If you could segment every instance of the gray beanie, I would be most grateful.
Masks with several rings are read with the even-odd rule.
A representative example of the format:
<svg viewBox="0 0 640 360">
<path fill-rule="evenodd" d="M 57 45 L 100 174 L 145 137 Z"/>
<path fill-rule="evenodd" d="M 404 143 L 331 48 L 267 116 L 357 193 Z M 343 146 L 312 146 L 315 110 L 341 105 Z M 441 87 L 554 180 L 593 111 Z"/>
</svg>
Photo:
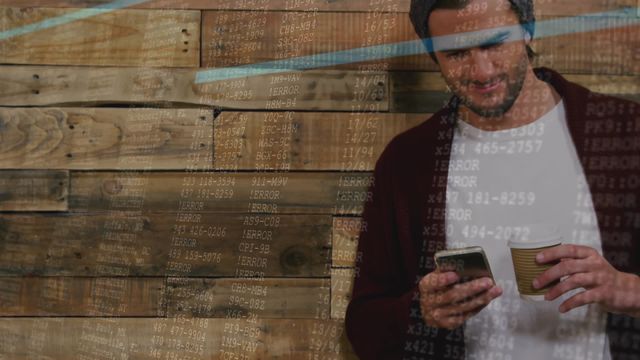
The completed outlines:
<svg viewBox="0 0 640 360">
<path fill-rule="evenodd" d="M 424 44 L 431 56 L 434 57 L 432 43 L 429 34 L 427 24 L 428 18 L 434 7 L 440 0 L 411 0 L 410 14 L 409 15 L 412 23 L 416 32 L 423 41 Z M 517 15 L 522 26 L 531 36 L 533 38 L 535 27 L 535 18 L 533 4 L 533 0 L 509 0 Z"/>
</svg>

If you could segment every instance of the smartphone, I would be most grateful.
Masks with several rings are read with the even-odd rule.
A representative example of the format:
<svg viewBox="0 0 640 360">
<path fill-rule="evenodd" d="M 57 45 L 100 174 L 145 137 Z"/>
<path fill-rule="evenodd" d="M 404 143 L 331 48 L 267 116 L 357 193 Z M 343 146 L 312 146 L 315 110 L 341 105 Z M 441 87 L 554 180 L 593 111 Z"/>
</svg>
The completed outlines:
<svg viewBox="0 0 640 360">
<path fill-rule="evenodd" d="M 439 251 L 434 255 L 434 259 L 437 266 L 441 271 L 455 271 L 460 277 L 460 282 L 464 282 L 472 280 L 476 278 L 487 277 L 494 279 L 484 251 L 479 245 L 470 247 L 448 250 Z"/>
</svg>

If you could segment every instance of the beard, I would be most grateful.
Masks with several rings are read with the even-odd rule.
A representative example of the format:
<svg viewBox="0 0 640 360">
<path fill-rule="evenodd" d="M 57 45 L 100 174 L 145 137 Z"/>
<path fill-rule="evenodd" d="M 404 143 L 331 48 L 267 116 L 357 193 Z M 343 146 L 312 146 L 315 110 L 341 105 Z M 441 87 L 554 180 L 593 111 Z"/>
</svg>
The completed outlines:
<svg viewBox="0 0 640 360">
<path fill-rule="evenodd" d="M 518 97 L 523 87 L 526 75 L 528 63 L 528 58 L 525 54 L 516 66 L 515 73 L 511 75 L 507 74 L 502 74 L 488 81 L 493 82 L 499 80 L 504 81 L 507 87 L 505 96 L 501 103 L 495 105 L 489 106 L 473 101 L 470 96 L 466 96 L 459 90 L 453 92 L 460 98 L 462 104 L 477 115 L 485 118 L 500 117 L 510 110 Z M 474 82 L 470 80 L 461 83 L 467 87 Z"/>
</svg>

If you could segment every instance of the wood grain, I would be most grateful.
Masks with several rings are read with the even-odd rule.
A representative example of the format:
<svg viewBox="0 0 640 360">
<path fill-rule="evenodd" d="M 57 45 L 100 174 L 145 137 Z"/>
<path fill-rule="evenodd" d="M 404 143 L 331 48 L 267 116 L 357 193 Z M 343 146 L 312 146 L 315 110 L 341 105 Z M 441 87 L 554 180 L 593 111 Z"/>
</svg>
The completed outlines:
<svg viewBox="0 0 640 360">
<path fill-rule="evenodd" d="M 185 169 L 188 163 L 202 168 L 212 163 L 213 125 L 213 111 L 203 109 L 154 109 L 56 108 L 0 108 L 0 123 L 3 140 L 0 146 L 0 167 L 18 169 L 23 168 L 91 170 L 148 169 Z"/>
<path fill-rule="evenodd" d="M 156 68 L 121 68 L 21 66 L 0 66 L 0 106 L 80 106 L 119 104 L 139 104 L 169 106 L 193 105 L 234 109 L 352 111 L 384 111 L 388 110 L 387 74 L 368 72 L 367 77 L 382 77 L 381 81 L 359 85 L 363 75 L 351 71 L 321 70 L 245 77 L 196 84 L 196 70 Z M 264 90 L 281 78 L 294 78 L 300 91 L 295 96 L 284 94 L 270 94 Z M 364 95 L 360 98 L 355 91 L 355 87 Z"/>
<path fill-rule="evenodd" d="M 290 278 L 245 279 L 179 278 L 169 278 L 167 285 L 167 317 L 191 317 L 224 318 L 228 310 L 232 309 L 246 316 L 250 312 L 256 313 L 260 319 L 273 318 L 285 318 L 289 319 L 306 318 L 321 318 L 321 315 L 329 313 L 330 305 L 330 278 L 320 279 Z"/>
<path fill-rule="evenodd" d="M 370 173 L 359 173 L 315 172 L 311 173 L 297 172 L 284 173 L 204 172 L 179 173 L 173 172 L 135 172 L 124 174 L 113 172 L 73 172 L 71 179 L 71 191 L 69 201 L 70 212 L 134 210 L 138 211 L 214 213 L 226 212 L 255 214 L 264 213 L 277 215 L 290 213 L 307 214 L 359 214 L 367 197 L 367 187 L 371 180 Z M 207 186 L 201 190 L 194 186 Z M 141 187 L 137 184 L 144 184 L 142 193 Z"/>
<path fill-rule="evenodd" d="M 401 113 L 432 113 L 437 111 L 446 104 L 451 95 L 446 89 L 446 85 L 439 72 L 394 72 L 391 76 L 391 111 Z M 640 75 L 634 75 L 625 76 L 609 75 L 563 74 L 568 80 L 586 87 L 593 91 L 612 95 L 640 102 Z"/>
<path fill-rule="evenodd" d="M 344 320 L 347 308 L 351 298 L 354 277 L 355 277 L 358 269 L 350 268 L 331 268 L 331 319 Z"/>
<path fill-rule="evenodd" d="M 351 350 L 341 322 L 332 320 L 284 319 L 216 319 L 157 319 L 135 318 L 108 319 L 56 318 L 2 318 L 0 322 L 0 355 L 17 360 L 45 357 L 59 359 L 68 357 L 72 354 L 76 357 L 88 357 L 119 358 L 124 355 L 130 358 L 143 359 L 170 358 L 187 355 L 191 358 L 221 360 L 234 355 L 245 355 L 249 359 L 345 359 L 357 359 Z"/>
<path fill-rule="evenodd" d="M 170 10 L 160 11 L 123 9 L 74 20 L 55 26 L 0 40 L 0 46 L 4 49 L 0 54 L 0 62 L 9 64 L 89 65 L 104 66 L 188 67 L 198 67 L 200 54 L 200 12 Z M 53 19 L 60 19 L 68 16 L 78 10 L 64 9 L 30 8 L 17 8 L 5 7 L 0 9 L 0 13 L 5 29 L 13 29 Z"/>
<path fill-rule="evenodd" d="M 0 170 L 0 211 L 64 211 L 68 210 L 69 177 L 69 171 L 49 170 Z M 4 148 L 5 143 L 4 141 L 0 144 L 0 148 Z"/>
<path fill-rule="evenodd" d="M 361 231 L 366 228 L 366 224 L 362 222 L 362 218 L 348 217 L 334 217 L 333 221 L 332 236 L 332 267 L 348 267 L 352 268 L 356 266 L 356 261 L 359 261 L 362 255 L 357 252 L 357 245 L 359 236 Z"/>
<path fill-rule="evenodd" d="M 202 66 L 219 68 L 313 55 L 312 67 L 329 66 L 333 68 L 356 69 L 367 68 L 365 64 L 377 63 L 380 70 L 403 71 L 411 70 L 434 71 L 438 69 L 418 41 L 412 50 L 417 55 L 399 56 L 390 50 L 377 50 L 369 47 L 378 45 L 399 43 L 418 39 L 407 15 L 400 13 L 387 13 L 374 16 L 370 13 L 298 13 L 270 12 L 221 11 L 205 11 L 203 17 L 203 35 Z M 538 38 L 532 44 L 539 56 L 533 63 L 537 66 L 547 66 L 564 73 L 588 74 L 592 73 L 617 75 L 640 74 L 640 66 L 637 60 L 640 53 L 640 29 L 634 16 L 611 16 L 599 18 L 598 22 L 607 25 L 606 29 L 595 31 L 581 30 L 582 26 L 576 19 L 576 26 L 569 25 L 571 34 Z M 373 60 L 362 63 L 340 51 L 367 48 L 367 56 Z M 544 22 L 555 18 L 544 16 L 538 19 L 539 32 L 546 26 Z M 336 26 L 336 24 L 349 24 L 349 26 Z M 599 49 L 598 53 L 593 52 L 594 47 Z M 477 30 L 471 27 L 468 31 Z"/>
<path fill-rule="evenodd" d="M 215 120 L 214 137 L 214 169 L 265 170 L 287 168 L 297 170 L 372 171 L 379 156 L 389 141 L 396 135 L 423 122 L 428 114 L 340 113 L 289 112 L 283 113 L 241 112 L 224 112 Z"/>
<path fill-rule="evenodd" d="M 0 316 L 121 316 L 152 317 L 163 316 L 165 312 L 163 302 L 165 278 L 98 278 L 76 277 L 2 277 L 0 281 Z"/>
<path fill-rule="evenodd" d="M 373 5 L 371 0 L 313 0 L 297 3 L 285 0 L 271 0 L 261 3 L 249 1 L 223 0 L 150 0 L 134 6 L 132 8 L 176 9 L 244 10 L 285 10 L 308 11 L 323 11 L 338 12 L 342 11 L 359 12 L 373 11 L 396 12 L 408 12 L 410 0 L 399 0 L 387 1 L 381 4 Z M 536 16 L 547 15 L 572 15 L 591 12 L 599 12 L 637 6 L 636 0 L 613 0 L 609 1 L 595 0 L 582 1 L 578 0 L 570 0 L 559 2 L 544 0 L 534 0 Z M 110 3 L 114 0 L 0 0 L 0 6 L 58 7 L 91 7 Z"/>
<path fill-rule="evenodd" d="M 421 43 L 416 43 L 413 51 L 419 55 L 399 56 L 373 46 L 418 40 L 407 14 L 397 13 L 384 13 L 375 16 L 371 13 L 337 12 L 298 13 L 282 12 L 212 11 L 204 11 L 203 16 L 203 43 L 201 64 L 205 67 L 219 68 L 278 60 L 284 61 L 289 59 L 295 63 L 297 57 L 314 55 L 309 62 L 310 66 L 349 69 L 410 70 L 435 70 L 436 66 L 426 54 Z M 354 56 L 340 51 L 368 48 L 365 53 L 372 61 L 358 62 Z"/>
<path fill-rule="evenodd" d="M 331 217 L 327 216 L 305 215 L 257 215 L 217 214 L 213 216 L 201 216 L 188 212 L 168 214 L 138 214 L 114 211 L 108 214 L 60 214 L 0 215 L 0 276 L 205 276 L 266 277 L 270 276 L 293 277 L 325 277 L 329 276 L 330 256 Z"/>
</svg>

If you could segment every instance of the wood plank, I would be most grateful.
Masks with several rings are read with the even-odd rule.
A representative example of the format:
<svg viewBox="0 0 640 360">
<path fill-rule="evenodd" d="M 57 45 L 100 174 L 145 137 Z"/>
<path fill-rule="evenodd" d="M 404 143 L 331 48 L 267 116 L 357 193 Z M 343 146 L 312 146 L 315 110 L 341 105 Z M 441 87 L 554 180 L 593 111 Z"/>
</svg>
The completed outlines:
<svg viewBox="0 0 640 360">
<path fill-rule="evenodd" d="M 68 210 L 69 177 L 69 171 L 47 170 L 0 170 L 0 211 L 64 211 Z M 0 149 L 5 148 L 4 135 L 3 133 L 3 140 L 0 145 Z"/>
<path fill-rule="evenodd" d="M 334 217 L 332 249 L 331 289 L 331 318 L 334 319 L 344 320 L 347 307 L 351 299 L 353 280 L 357 273 L 356 263 L 362 255 L 357 250 L 358 239 L 360 234 L 361 229 L 366 227 L 361 218 L 349 217 Z"/>
<path fill-rule="evenodd" d="M 259 318 L 286 318 L 290 319 L 305 318 L 321 318 L 321 314 L 329 314 L 330 304 L 330 279 L 310 279 L 300 278 L 290 279 L 278 278 L 256 279 L 244 279 L 180 278 L 169 278 L 167 285 L 167 317 L 191 317 L 224 318 L 228 310 L 232 309 L 246 316 L 250 312 L 256 313 Z"/>
<path fill-rule="evenodd" d="M 372 171 L 376 161 L 388 142 L 397 134 L 417 125 L 425 120 L 426 116 L 422 114 L 342 113 L 283 112 L 279 113 L 243 112 L 224 112 L 215 120 L 214 135 L 214 169 L 226 169 L 261 170 L 267 169 L 314 170 L 361 171 Z"/>
<path fill-rule="evenodd" d="M 223 212 L 284 214 L 288 213 L 307 214 L 359 214 L 367 197 L 367 187 L 371 180 L 370 173 L 325 173 L 321 172 L 307 173 L 300 172 L 280 173 L 253 173 L 189 172 L 185 173 L 171 172 L 129 173 L 125 175 L 114 172 L 73 172 L 71 179 L 70 210 L 75 212 L 128 210 L 162 212 L 173 212 L 218 213 Z M 203 185 L 207 188 L 201 189 L 190 187 Z M 144 185 L 142 193 L 139 183 Z"/>
<path fill-rule="evenodd" d="M 77 108 L 0 108 L 0 121 L 3 131 L 3 140 L 0 146 L 0 167 L 6 168 L 77 169 L 166 169 L 184 169 L 190 163 L 201 168 L 212 162 L 213 126 L 213 111 L 203 109 L 118 109 L 96 108 L 87 109 Z"/>
<path fill-rule="evenodd" d="M 329 276 L 330 256 L 331 217 L 327 216 L 307 215 L 256 215 L 218 214 L 214 216 L 202 216 L 188 212 L 168 214 L 154 213 L 134 214 L 114 211 L 108 214 L 58 214 L 0 215 L 0 276 L 172 276 L 296 277 L 325 277 Z"/>
<path fill-rule="evenodd" d="M 165 278 L 97 278 L 75 277 L 5 277 L 0 279 L 0 316 L 129 316 L 150 317 L 163 316 L 165 312 L 163 302 Z"/>
<path fill-rule="evenodd" d="M 344 320 L 347 308 L 351 298 L 354 277 L 355 277 L 358 269 L 350 268 L 331 268 L 331 319 Z"/>
<path fill-rule="evenodd" d="M 68 22 L 39 31 L 35 31 L 1 40 L 0 45 L 4 50 L 0 54 L 0 62 L 7 64 L 91 65 L 102 66 L 194 67 L 198 67 L 200 54 L 200 12 L 171 10 L 159 11 L 122 9 Z M 62 18 L 77 11 L 72 9 L 26 8 L 16 8 L 6 7 L 0 9 L 5 29 L 19 28 L 51 19 Z"/>
<path fill-rule="evenodd" d="M 356 261 L 363 255 L 357 252 L 357 246 L 358 240 L 361 230 L 366 228 L 366 224 L 363 223 L 361 218 L 349 217 L 334 217 L 333 221 L 332 242 L 332 267 L 350 267 L 352 268 L 356 266 Z"/>
<path fill-rule="evenodd" d="M 418 40 L 407 14 L 389 13 L 373 16 L 369 13 L 312 13 L 225 11 L 206 11 L 203 15 L 203 39 L 202 66 L 218 68 L 315 55 L 315 67 L 327 65 L 323 61 L 328 58 L 337 63 L 355 61 L 342 54 L 328 57 L 321 54 L 372 46 Z M 640 28 L 635 17 L 623 17 L 611 16 L 599 20 L 612 28 L 596 31 L 580 31 L 581 26 L 577 22 L 573 34 L 536 39 L 532 46 L 540 55 L 534 62 L 536 66 L 548 66 L 561 72 L 574 73 L 591 73 L 625 75 L 630 74 L 640 74 L 640 66 L 637 60 L 637 52 L 640 47 Z M 367 68 L 364 64 L 377 63 L 380 70 L 405 71 L 409 70 L 436 71 L 437 67 L 418 42 L 414 51 L 420 55 L 399 56 L 372 49 L 369 55 L 379 59 L 364 63 L 350 63 L 330 68 L 353 69 Z M 602 51 L 601 55 L 593 53 L 594 41 Z M 539 17 L 541 27 L 552 17 Z M 349 24 L 349 26 L 336 26 L 336 24 Z"/>
<path fill-rule="evenodd" d="M 401 113 L 432 113 L 438 111 L 446 102 L 451 95 L 447 92 L 445 83 L 439 72 L 393 72 L 391 76 L 391 111 Z M 566 79 L 586 87 L 596 92 L 600 92 L 640 102 L 640 75 L 625 76 L 592 74 L 594 75 L 566 74 Z"/>
<path fill-rule="evenodd" d="M 244 10 L 279 10 L 349 12 L 381 11 L 390 12 L 408 12 L 411 0 L 400 0 L 386 1 L 382 4 L 368 0 L 312 0 L 297 2 L 293 2 L 285 0 L 270 0 L 266 2 L 226 0 L 150 0 L 134 6 L 131 8 L 176 9 Z M 545 0 L 534 0 L 536 16 L 549 15 L 572 15 L 591 12 L 609 11 L 629 7 L 638 7 L 636 0 L 610 0 L 606 1 L 598 0 L 568 0 L 560 2 L 556 2 Z M 61 7 L 88 7 L 111 3 L 114 0 L 0 0 L 0 6 Z"/>
<path fill-rule="evenodd" d="M 602 30 L 585 32 L 581 31 L 582 25 L 577 24 L 568 26 L 576 33 L 539 39 L 533 41 L 533 48 L 539 55 L 534 63 L 537 66 L 545 66 L 564 73 L 626 75 L 640 75 L 640 25 L 638 25 L 638 18 L 612 17 L 598 19 L 610 28 Z"/>
<path fill-rule="evenodd" d="M 164 319 L 134 318 L 103 319 L 61 318 L 1 318 L 0 323 L 0 356 L 18 360 L 44 357 L 58 359 L 73 357 L 128 358 L 141 359 L 174 358 L 188 356 L 193 359 L 204 359 L 223 360 L 237 355 L 247 359 L 350 359 L 356 359 L 347 340 L 342 323 L 334 320 L 284 319 L 260 319 L 249 321 L 242 319 L 186 319 L 182 318 Z"/>
<path fill-rule="evenodd" d="M 409 10 L 410 0 L 399 0 L 387 1 L 381 4 L 373 5 L 371 0 L 309 0 L 296 2 L 284 0 L 254 1 L 219 0 L 149 0 L 131 7 L 132 8 L 157 9 L 199 9 L 222 10 L 265 10 L 276 11 L 285 10 L 308 11 L 329 11 L 334 12 L 373 11 L 404 12 Z M 114 0 L 0 0 L 0 6 L 58 7 L 89 7 L 111 3 Z"/>
<path fill-rule="evenodd" d="M 167 106 L 192 105 L 215 106 L 223 108 L 240 109 L 350 111 L 355 108 L 359 111 L 388 111 L 387 74 L 377 73 L 367 73 L 369 77 L 380 76 L 385 80 L 359 85 L 363 75 L 354 72 L 333 70 L 320 70 L 246 77 L 195 84 L 196 74 L 199 70 L 155 68 L 121 68 L 18 66 L 0 66 L 0 106 L 54 106 L 128 104 L 150 104 Z M 300 91 L 295 95 L 285 94 L 270 94 L 265 89 L 277 83 L 281 88 L 284 81 L 289 86 L 296 85 Z M 355 87 L 362 91 L 356 94 Z"/>
<path fill-rule="evenodd" d="M 355 60 L 346 55 L 320 56 L 324 54 L 384 44 L 417 40 L 417 36 L 414 31 L 407 14 L 395 13 L 385 13 L 375 17 L 368 13 L 339 12 L 333 13 L 324 12 L 310 13 L 301 12 L 217 11 L 204 11 L 203 16 L 203 43 L 201 63 L 204 67 L 220 68 L 313 55 L 318 55 L 310 63 L 314 67 L 328 66 L 324 61 L 350 62 Z M 387 55 L 381 50 L 371 49 L 367 55 L 383 59 L 373 61 L 382 65 L 371 68 L 382 70 L 436 70 L 435 64 L 423 51 L 422 44 L 416 43 L 418 55 L 397 57 Z M 366 63 L 348 63 L 338 67 L 329 62 L 330 68 L 353 69 L 366 69 Z"/>
</svg>

